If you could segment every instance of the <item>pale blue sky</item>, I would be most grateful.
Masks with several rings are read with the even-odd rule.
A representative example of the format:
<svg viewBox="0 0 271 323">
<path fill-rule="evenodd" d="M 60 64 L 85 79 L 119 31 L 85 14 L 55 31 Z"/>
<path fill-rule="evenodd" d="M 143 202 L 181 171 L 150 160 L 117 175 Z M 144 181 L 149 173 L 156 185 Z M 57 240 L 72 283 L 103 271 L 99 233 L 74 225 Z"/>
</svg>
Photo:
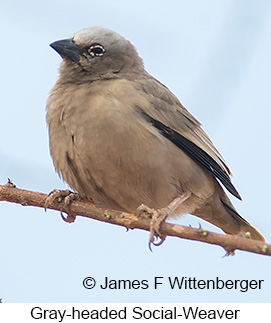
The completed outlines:
<svg viewBox="0 0 271 323">
<path fill-rule="evenodd" d="M 133 1 L 89 1 L 79 0 L 11 1 L 1 3 L 0 19 L 1 35 L 0 66 L 1 70 L 1 106 L 0 183 L 4 184 L 9 176 L 19 188 L 48 192 L 55 188 L 66 188 L 55 172 L 49 155 L 47 129 L 45 122 L 45 106 L 49 91 L 57 78 L 60 58 L 49 46 L 51 42 L 65 37 L 75 31 L 91 25 L 102 25 L 114 29 L 127 38 L 135 45 L 144 61 L 147 70 L 171 89 L 194 116 L 202 122 L 204 128 L 226 160 L 234 174 L 233 182 L 243 197 L 243 202 L 232 199 L 239 212 L 260 231 L 271 243 L 270 188 L 270 112 L 271 2 L 252 0 Z M 150 252 L 148 248 L 148 233 L 136 230 L 128 232 L 123 228 L 78 217 L 75 223 L 70 225 L 63 222 L 57 212 L 0 202 L 0 297 L 5 302 L 271 302 L 270 258 L 243 252 L 236 252 L 236 256 L 223 258 L 223 248 L 169 237 L 164 244 Z M 106 276 L 112 279 L 148 280 L 152 282 L 155 276 L 183 276 L 201 279 L 264 279 L 263 289 L 244 292 L 231 290 L 213 291 L 170 290 L 167 285 L 157 289 L 119 290 L 83 289 L 82 282 L 86 276 L 92 276 L 101 284 Z M 191 215 L 177 220 L 181 224 L 196 226 L 200 222 L 203 227 L 216 232 L 220 230 Z"/>
</svg>

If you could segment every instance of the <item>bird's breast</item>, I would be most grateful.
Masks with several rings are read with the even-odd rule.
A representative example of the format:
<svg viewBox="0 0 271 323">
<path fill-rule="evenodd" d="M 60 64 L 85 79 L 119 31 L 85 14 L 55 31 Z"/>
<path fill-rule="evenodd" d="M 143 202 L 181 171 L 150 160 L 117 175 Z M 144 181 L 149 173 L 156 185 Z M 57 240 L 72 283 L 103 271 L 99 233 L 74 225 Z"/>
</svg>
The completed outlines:
<svg viewBox="0 0 271 323">
<path fill-rule="evenodd" d="M 139 112 L 138 106 L 146 104 L 144 95 L 134 98 L 134 93 L 129 95 L 129 87 L 125 88 L 103 87 L 97 83 L 96 88 L 83 86 L 59 91 L 53 91 L 47 105 L 47 121 L 49 126 L 51 155 L 56 169 L 73 189 L 106 207 L 134 212 L 141 203 L 156 208 L 164 207 L 182 192 L 191 190 L 189 184 L 192 179 L 194 192 L 203 191 L 201 185 L 205 172 L 182 151 L 160 134 L 158 130 L 145 120 Z M 210 194 L 205 186 L 205 194 Z"/>
</svg>

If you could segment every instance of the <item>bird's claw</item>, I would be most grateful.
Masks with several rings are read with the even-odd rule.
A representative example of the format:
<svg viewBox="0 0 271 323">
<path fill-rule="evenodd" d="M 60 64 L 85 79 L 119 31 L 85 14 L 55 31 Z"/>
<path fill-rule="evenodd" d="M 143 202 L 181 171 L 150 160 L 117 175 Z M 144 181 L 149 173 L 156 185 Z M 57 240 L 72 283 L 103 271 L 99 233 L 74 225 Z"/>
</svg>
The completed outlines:
<svg viewBox="0 0 271 323">
<path fill-rule="evenodd" d="M 224 248 L 224 249 L 226 252 L 224 256 L 221 257 L 224 258 L 230 256 L 234 256 L 235 254 L 235 250 L 234 249 L 230 250 L 232 249 L 228 249 Z"/>
<path fill-rule="evenodd" d="M 56 201 L 59 203 L 64 202 L 64 205 L 62 210 L 60 210 L 60 213 L 63 220 L 68 223 L 71 223 L 75 221 L 76 215 L 75 213 L 68 210 L 71 203 L 71 202 L 79 199 L 79 194 L 77 193 L 72 192 L 69 190 L 59 190 L 55 189 L 49 193 L 44 205 L 45 210 L 45 212 L 48 207 L 51 204 Z M 67 217 L 64 217 L 63 213 L 64 209 L 67 214 Z"/>
<path fill-rule="evenodd" d="M 74 222 L 76 217 L 76 213 L 74 213 L 70 211 L 67 213 L 67 217 L 64 216 L 62 211 L 61 210 L 60 214 L 63 221 L 67 223 L 72 223 Z"/>
</svg>

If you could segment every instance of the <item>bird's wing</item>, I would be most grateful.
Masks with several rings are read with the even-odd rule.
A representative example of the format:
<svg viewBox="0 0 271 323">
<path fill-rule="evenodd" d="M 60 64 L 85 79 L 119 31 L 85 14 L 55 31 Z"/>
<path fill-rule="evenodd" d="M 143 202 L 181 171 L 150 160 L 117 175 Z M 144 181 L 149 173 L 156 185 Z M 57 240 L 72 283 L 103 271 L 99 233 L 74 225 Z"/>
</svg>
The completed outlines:
<svg viewBox="0 0 271 323">
<path fill-rule="evenodd" d="M 139 82 L 141 89 L 146 94 L 148 103 L 143 106 L 139 107 L 142 111 L 142 115 L 158 129 L 162 135 L 166 137 L 183 150 L 192 158 L 208 170 L 235 196 L 240 199 L 242 199 L 233 185 L 230 178 L 231 173 L 223 158 L 214 146 L 212 142 L 202 128 L 200 123 L 185 109 L 179 101 L 163 84 L 151 77 L 149 77 Z"/>
</svg>

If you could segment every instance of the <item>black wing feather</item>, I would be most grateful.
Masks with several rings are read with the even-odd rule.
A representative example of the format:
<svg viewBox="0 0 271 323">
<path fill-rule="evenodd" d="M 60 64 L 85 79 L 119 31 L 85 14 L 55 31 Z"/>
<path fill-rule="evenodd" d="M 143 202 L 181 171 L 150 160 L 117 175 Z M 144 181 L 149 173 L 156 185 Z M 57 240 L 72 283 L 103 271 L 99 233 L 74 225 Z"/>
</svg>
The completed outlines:
<svg viewBox="0 0 271 323">
<path fill-rule="evenodd" d="M 159 130 L 161 134 L 175 144 L 179 148 L 183 150 L 186 153 L 194 160 L 213 174 L 216 178 L 220 180 L 227 190 L 237 198 L 241 200 L 241 197 L 233 185 L 229 176 L 212 157 L 208 154 L 202 149 L 192 142 L 174 130 L 157 120 L 153 118 L 141 109 L 142 114 L 144 115 L 146 120 L 151 123 L 155 128 Z"/>
</svg>

